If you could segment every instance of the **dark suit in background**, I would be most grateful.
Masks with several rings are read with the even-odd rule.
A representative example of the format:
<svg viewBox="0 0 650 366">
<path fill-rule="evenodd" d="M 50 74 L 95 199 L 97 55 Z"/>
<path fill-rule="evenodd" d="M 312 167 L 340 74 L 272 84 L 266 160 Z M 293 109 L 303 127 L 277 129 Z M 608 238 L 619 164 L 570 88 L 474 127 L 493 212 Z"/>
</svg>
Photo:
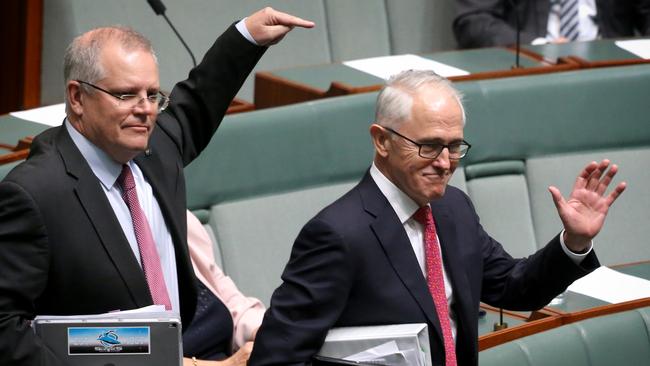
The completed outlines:
<svg viewBox="0 0 650 366">
<path fill-rule="evenodd" d="M 433 365 L 441 364 L 444 351 L 442 335 L 431 295 L 403 226 L 395 212 L 370 175 L 366 174 L 360 184 L 317 215 L 305 225 L 294 244 L 290 259 L 282 276 L 283 283 L 275 292 L 256 341 L 250 365 L 305 365 L 320 348 L 328 330 L 333 327 L 406 323 L 424 323 L 428 325 Z M 451 306 L 456 315 L 457 329 L 456 353 L 459 365 L 478 365 L 478 311 L 480 301 L 504 308 L 528 310 L 542 307 L 575 280 L 600 266 L 593 252 L 578 266 L 563 252 L 557 237 L 528 259 L 514 259 L 484 231 L 469 198 L 457 188 L 448 187 L 444 196 L 430 203 L 437 228 L 446 269 L 453 287 L 455 303 Z"/>
<path fill-rule="evenodd" d="M 152 304 L 147 282 L 105 194 L 92 170 L 75 145 L 64 127 L 56 127 L 35 138 L 30 157 L 0 182 L 0 365 L 44 365 L 59 364 L 34 335 L 28 321 L 38 314 L 90 314 L 141 307 Z M 181 313 L 183 324 L 189 324 L 195 311 L 196 299 L 195 279 L 187 249 L 186 200 L 183 170 L 206 146 L 219 125 L 230 102 L 266 48 L 251 45 L 232 25 L 215 43 L 199 66 L 191 71 L 188 79 L 177 84 L 171 94 L 171 105 L 158 116 L 157 125 L 151 136 L 149 154 L 141 153 L 134 159 L 152 187 L 173 240 L 177 267 Z"/>
<path fill-rule="evenodd" d="M 534 39 L 546 37 L 551 0 L 456 0 L 457 6 L 457 15 L 453 23 L 453 30 L 460 48 L 469 48 L 514 45 L 516 41 L 516 12 L 520 15 L 521 43 L 530 44 Z M 628 37 L 634 36 L 636 32 L 642 35 L 650 35 L 650 0 L 596 0 L 597 15 L 596 22 L 601 37 L 605 38 Z"/>
</svg>

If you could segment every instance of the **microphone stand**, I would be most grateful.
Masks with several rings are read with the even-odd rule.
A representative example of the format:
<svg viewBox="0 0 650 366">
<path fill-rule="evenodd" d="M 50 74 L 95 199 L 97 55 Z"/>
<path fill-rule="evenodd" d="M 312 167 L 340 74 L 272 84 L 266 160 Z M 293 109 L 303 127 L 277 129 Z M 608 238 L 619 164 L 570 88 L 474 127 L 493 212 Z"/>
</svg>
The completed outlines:
<svg viewBox="0 0 650 366">
<path fill-rule="evenodd" d="M 499 322 L 494 323 L 493 330 L 496 331 L 508 328 L 508 323 L 505 323 L 503 320 L 503 309 L 501 308 L 499 308 Z"/>
<path fill-rule="evenodd" d="M 184 40 L 171 22 L 165 14 L 166 8 L 161 0 L 146 0 L 152 8 L 156 15 L 162 15 L 167 22 L 182 44 L 188 52 L 192 60 L 194 68 L 196 66 L 196 60 L 192 52 Z"/>
<path fill-rule="evenodd" d="M 510 2 L 513 8 L 515 15 L 516 38 L 515 61 L 515 65 L 511 68 L 516 69 L 521 68 L 520 61 L 520 36 L 521 30 L 519 10 L 517 7 L 517 0 L 511 0 Z"/>
</svg>

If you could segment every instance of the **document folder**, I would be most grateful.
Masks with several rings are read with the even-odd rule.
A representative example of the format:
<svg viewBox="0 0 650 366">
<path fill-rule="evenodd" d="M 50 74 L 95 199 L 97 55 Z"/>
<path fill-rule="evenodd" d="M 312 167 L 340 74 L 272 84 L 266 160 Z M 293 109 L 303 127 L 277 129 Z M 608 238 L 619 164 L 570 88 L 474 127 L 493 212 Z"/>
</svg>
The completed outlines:
<svg viewBox="0 0 650 366">
<path fill-rule="evenodd" d="M 417 324 L 401 324 L 334 328 L 329 331 L 322 347 L 315 359 L 321 361 L 330 362 L 330 364 L 337 364 L 336 359 L 348 362 L 339 364 L 376 365 L 408 365 L 431 366 L 431 360 L 429 339 L 427 325 L 423 323 Z"/>
<path fill-rule="evenodd" d="M 121 313 L 83 316 L 38 316 L 33 322 L 34 331 L 42 341 L 64 364 L 72 366 L 102 366 L 106 365 L 123 366 L 180 366 L 182 361 L 182 347 L 181 322 L 176 312 L 142 313 L 119 314 Z"/>
</svg>

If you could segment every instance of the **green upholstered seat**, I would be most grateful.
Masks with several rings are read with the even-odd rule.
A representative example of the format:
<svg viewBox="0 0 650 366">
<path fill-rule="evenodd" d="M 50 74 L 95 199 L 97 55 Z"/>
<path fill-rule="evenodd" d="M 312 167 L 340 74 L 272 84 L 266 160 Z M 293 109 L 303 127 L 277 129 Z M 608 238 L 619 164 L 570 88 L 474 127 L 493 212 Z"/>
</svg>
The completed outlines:
<svg viewBox="0 0 650 366">
<path fill-rule="evenodd" d="M 575 71 L 535 76 L 457 83 L 458 87 L 465 93 L 465 103 L 468 120 L 465 131 L 466 139 L 474 145 L 465 160 L 469 192 L 486 227 L 514 254 L 530 254 L 559 232 L 562 227 L 547 189 L 549 185 L 557 185 L 565 195 L 569 194 L 577 173 L 588 161 L 609 158 L 621 166 L 617 181 L 628 180 L 628 190 L 613 207 L 602 232 L 595 240 L 597 253 L 604 264 L 613 264 L 650 259 L 650 248 L 647 244 L 650 228 L 647 224 L 647 212 L 650 205 L 650 194 L 645 187 L 650 178 L 647 168 L 650 164 L 650 129 L 647 125 L 647 117 L 650 113 L 646 90 L 650 82 L 650 65 Z M 521 173 L 506 174 L 512 167 L 513 162 L 523 165 Z"/>
<path fill-rule="evenodd" d="M 199 158 L 186 168 L 188 204 L 192 209 L 209 207 L 222 202 L 259 195 L 283 192 L 305 187 L 331 184 L 360 178 L 371 162 L 372 148 L 368 128 L 373 118 L 373 109 L 375 94 L 363 94 L 347 97 L 342 97 L 271 109 L 227 116 L 219 130 L 209 145 Z"/>
<path fill-rule="evenodd" d="M 532 219 L 528 188 L 525 173 L 525 165 L 523 161 L 499 161 L 469 165 L 465 169 L 467 181 L 468 192 L 484 227 L 488 233 L 498 239 L 507 251 L 514 257 L 525 257 L 537 250 Z"/>
<path fill-rule="evenodd" d="M 269 49 L 255 70 L 272 70 L 307 65 L 326 64 L 343 60 L 402 53 L 428 53 L 455 48 L 451 25 L 453 14 L 453 4 L 445 0 L 411 0 L 407 1 L 347 0 L 249 0 L 243 1 L 221 0 L 194 0 L 190 1 L 166 1 L 167 14 L 199 60 L 222 31 L 232 23 L 263 7 L 268 6 L 314 21 L 317 27 L 310 31 L 296 31 L 277 45 Z M 162 88 L 169 91 L 174 83 L 185 78 L 191 66 L 191 59 L 163 18 L 155 15 L 145 1 L 119 0 L 61 0 L 44 2 L 43 46 L 42 55 L 41 101 L 44 105 L 63 102 L 62 60 L 65 47 L 77 35 L 92 28 L 113 24 L 120 24 L 132 27 L 151 39 L 158 54 Z M 254 75 L 250 75 L 238 96 L 249 101 L 253 100 Z"/>
<path fill-rule="evenodd" d="M 479 365 L 484 366 L 564 366 L 587 366 L 636 365 L 640 366 L 650 364 L 650 307 L 638 309 L 589 319 L 556 328 L 529 336 L 494 347 L 490 348 L 479 353 Z"/>
</svg>

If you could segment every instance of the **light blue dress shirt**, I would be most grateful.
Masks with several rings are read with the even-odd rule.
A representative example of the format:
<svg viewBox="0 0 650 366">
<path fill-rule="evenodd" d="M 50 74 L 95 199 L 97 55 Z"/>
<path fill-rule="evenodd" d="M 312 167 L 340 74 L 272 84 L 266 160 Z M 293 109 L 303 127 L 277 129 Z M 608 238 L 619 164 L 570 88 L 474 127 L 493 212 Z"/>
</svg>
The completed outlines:
<svg viewBox="0 0 650 366">
<path fill-rule="evenodd" d="M 103 151 L 78 132 L 66 119 L 64 124 L 73 141 L 97 178 L 117 218 L 136 259 L 141 266 L 139 249 L 134 231 L 130 212 L 121 195 L 122 191 L 116 181 L 122 170 L 122 166 L 111 158 Z M 147 181 L 137 164 L 133 160 L 127 163 L 133 172 L 139 203 L 149 223 L 160 258 L 162 270 L 173 310 L 180 313 L 177 272 L 175 254 L 172 238 L 165 222 L 159 205 L 153 193 L 152 187 Z"/>
</svg>

